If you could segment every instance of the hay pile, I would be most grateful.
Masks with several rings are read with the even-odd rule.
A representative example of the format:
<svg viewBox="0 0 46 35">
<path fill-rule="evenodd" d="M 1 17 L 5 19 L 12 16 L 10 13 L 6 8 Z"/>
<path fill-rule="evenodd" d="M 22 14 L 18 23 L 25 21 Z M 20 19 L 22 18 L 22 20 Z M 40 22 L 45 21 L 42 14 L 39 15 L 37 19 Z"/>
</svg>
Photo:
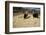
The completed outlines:
<svg viewBox="0 0 46 35">
<path fill-rule="evenodd" d="M 24 19 L 24 14 L 19 14 L 21 15 L 13 16 L 13 26 L 14 28 L 23 27 L 36 27 L 40 26 L 40 18 L 34 18 L 32 14 L 27 15 L 31 17 L 27 19 Z"/>
</svg>

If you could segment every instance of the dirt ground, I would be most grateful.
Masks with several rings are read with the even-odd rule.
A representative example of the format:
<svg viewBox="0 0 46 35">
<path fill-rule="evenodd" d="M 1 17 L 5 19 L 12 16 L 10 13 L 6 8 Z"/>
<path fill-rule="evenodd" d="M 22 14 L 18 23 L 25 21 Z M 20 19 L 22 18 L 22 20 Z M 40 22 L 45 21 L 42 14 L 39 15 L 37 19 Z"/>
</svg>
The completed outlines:
<svg viewBox="0 0 46 35">
<path fill-rule="evenodd" d="M 39 27 L 40 25 L 40 18 L 34 18 L 32 14 L 29 14 L 27 15 L 31 17 L 27 19 L 24 19 L 24 14 L 19 14 L 21 15 L 14 15 L 13 18 L 13 26 L 14 28 L 25 27 Z"/>
</svg>

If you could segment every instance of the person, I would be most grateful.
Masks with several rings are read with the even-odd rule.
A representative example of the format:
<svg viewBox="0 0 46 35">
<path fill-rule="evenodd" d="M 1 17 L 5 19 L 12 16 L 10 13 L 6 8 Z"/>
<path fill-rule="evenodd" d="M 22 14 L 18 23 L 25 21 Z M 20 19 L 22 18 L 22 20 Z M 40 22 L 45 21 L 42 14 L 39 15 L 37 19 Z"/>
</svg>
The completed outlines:
<svg viewBox="0 0 46 35">
<path fill-rule="evenodd" d="M 34 13 L 33 16 L 33 17 L 38 18 L 38 13 Z"/>
<path fill-rule="evenodd" d="M 28 12 L 27 10 L 24 14 L 24 18 L 27 18 L 28 14 Z"/>
</svg>

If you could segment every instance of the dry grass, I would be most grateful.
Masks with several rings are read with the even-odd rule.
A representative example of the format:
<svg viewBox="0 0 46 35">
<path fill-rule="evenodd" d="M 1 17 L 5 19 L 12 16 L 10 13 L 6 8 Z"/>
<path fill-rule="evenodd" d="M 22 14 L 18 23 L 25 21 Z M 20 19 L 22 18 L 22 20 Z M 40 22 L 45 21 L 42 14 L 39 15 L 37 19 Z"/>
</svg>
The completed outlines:
<svg viewBox="0 0 46 35">
<path fill-rule="evenodd" d="M 21 15 L 14 16 L 13 19 L 13 26 L 14 28 L 23 27 L 36 27 L 40 26 L 40 18 L 34 18 L 32 15 L 32 14 L 27 15 L 31 17 L 27 19 L 24 19 L 24 16 L 23 18 L 24 14 L 19 14 Z"/>
</svg>

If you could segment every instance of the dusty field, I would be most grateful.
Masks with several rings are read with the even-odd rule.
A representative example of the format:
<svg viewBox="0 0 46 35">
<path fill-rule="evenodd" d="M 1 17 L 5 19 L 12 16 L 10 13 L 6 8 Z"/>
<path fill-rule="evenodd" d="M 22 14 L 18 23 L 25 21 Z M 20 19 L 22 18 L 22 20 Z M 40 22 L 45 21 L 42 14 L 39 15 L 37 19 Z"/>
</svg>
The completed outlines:
<svg viewBox="0 0 46 35">
<path fill-rule="evenodd" d="M 34 18 L 32 15 L 32 14 L 27 15 L 31 17 L 27 19 L 24 19 L 23 15 L 24 17 L 24 14 L 19 14 L 21 15 L 14 15 L 13 18 L 13 26 L 14 28 L 23 27 L 36 27 L 40 26 L 40 18 Z"/>
</svg>

